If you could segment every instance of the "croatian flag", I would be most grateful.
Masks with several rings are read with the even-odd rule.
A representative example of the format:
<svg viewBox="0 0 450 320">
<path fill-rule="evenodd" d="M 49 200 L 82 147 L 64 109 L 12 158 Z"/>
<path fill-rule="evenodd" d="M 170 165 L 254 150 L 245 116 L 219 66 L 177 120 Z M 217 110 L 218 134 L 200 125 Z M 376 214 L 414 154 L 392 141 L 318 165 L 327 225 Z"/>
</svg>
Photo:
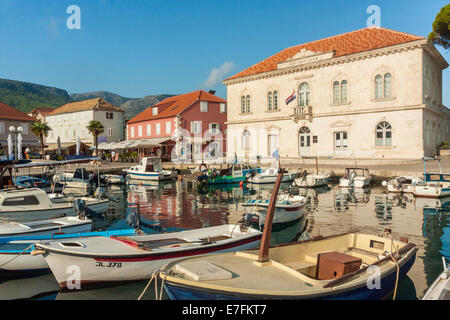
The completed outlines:
<svg viewBox="0 0 450 320">
<path fill-rule="evenodd" d="M 293 92 L 288 98 L 287 98 L 285 102 L 286 104 L 287 105 L 296 98 L 295 91 L 294 89 Z"/>
</svg>

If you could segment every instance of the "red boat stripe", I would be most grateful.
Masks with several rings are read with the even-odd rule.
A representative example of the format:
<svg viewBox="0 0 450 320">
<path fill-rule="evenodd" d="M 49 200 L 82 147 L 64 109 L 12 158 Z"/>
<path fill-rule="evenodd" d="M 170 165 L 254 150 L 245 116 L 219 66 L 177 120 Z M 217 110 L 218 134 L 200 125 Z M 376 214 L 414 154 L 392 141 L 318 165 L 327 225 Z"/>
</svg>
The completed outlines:
<svg viewBox="0 0 450 320">
<path fill-rule="evenodd" d="M 94 258 L 95 261 L 112 262 L 133 262 L 148 261 L 168 259 L 172 259 L 182 257 L 204 254 L 236 247 L 241 245 L 260 240 L 261 236 L 260 234 L 257 238 L 254 237 L 247 239 L 241 241 L 237 243 L 236 242 L 223 245 L 219 246 L 212 246 L 214 247 L 196 249 L 192 250 L 180 251 L 172 253 L 157 254 L 157 253 L 146 255 L 142 257 L 137 257 L 123 258 L 119 257 L 115 258 Z"/>
</svg>

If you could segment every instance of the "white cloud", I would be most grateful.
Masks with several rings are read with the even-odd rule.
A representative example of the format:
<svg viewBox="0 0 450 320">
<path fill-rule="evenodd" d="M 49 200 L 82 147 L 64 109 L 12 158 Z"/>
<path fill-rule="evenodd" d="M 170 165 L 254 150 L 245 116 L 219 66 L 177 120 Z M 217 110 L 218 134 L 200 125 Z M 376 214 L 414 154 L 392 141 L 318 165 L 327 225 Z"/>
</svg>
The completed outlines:
<svg viewBox="0 0 450 320">
<path fill-rule="evenodd" d="M 208 77 L 203 85 L 203 87 L 209 88 L 213 88 L 223 80 L 224 76 L 228 74 L 235 66 L 234 62 L 226 61 L 220 67 L 216 68 L 214 67 L 211 71 L 209 77 Z"/>
</svg>

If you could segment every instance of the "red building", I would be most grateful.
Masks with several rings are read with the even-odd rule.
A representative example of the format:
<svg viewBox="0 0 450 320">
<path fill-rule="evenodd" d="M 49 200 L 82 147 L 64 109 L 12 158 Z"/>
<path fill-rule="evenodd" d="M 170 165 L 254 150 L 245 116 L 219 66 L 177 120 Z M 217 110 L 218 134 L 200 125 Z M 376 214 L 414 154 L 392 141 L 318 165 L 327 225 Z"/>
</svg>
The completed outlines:
<svg viewBox="0 0 450 320">
<path fill-rule="evenodd" d="M 168 98 L 148 108 L 127 122 L 127 140 L 137 140 L 133 147 L 141 147 L 146 155 L 160 153 L 164 160 L 171 160 L 182 159 L 187 161 L 191 159 L 197 162 L 210 159 L 216 159 L 221 161 L 226 149 L 226 124 L 227 119 L 226 106 L 226 101 L 214 95 L 212 91 L 208 92 L 201 90 Z"/>
</svg>

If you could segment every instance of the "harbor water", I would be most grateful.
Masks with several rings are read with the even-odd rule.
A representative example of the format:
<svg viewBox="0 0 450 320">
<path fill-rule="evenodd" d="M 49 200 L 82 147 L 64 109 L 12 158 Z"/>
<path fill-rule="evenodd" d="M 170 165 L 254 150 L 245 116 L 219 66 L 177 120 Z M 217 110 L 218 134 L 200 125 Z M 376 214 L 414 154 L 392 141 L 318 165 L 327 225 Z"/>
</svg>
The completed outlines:
<svg viewBox="0 0 450 320">
<path fill-rule="evenodd" d="M 311 189 L 299 189 L 298 193 L 309 198 L 304 218 L 286 224 L 273 226 L 271 244 L 278 244 L 307 239 L 318 235 L 327 236 L 352 231 L 374 234 L 382 234 L 386 228 L 391 229 L 394 238 L 406 237 L 419 248 L 415 262 L 407 277 L 399 285 L 396 299 L 420 299 L 443 269 L 441 255 L 450 259 L 450 199 L 438 199 L 416 198 L 409 194 L 389 194 L 377 183 L 369 188 L 353 190 L 339 187 L 333 184 L 321 188 Z M 142 220 L 152 224 L 152 232 L 193 229 L 238 222 L 242 220 L 245 213 L 251 213 L 251 208 L 242 206 L 242 203 L 252 199 L 269 199 L 273 185 L 232 185 L 215 188 L 211 187 L 198 188 L 196 184 L 179 178 L 177 181 L 146 185 L 145 190 L 134 191 L 128 186 L 110 186 L 107 192 L 112 199 L 108 213 L 94 218 L 93 231 L 128 228 L 127 215 L 138 207 Z M 77 299 L 96 300 L 105 299 L 136 300 L 144 289 L 148 281 L 141 281 L 109 285 L 92 286 L 79 291 L 61 291 L 53 275 L 49 274 L 23 279 L 11 279 L 0 282 L 0 299 Z M 155 290 L 153 285 L 146 292 L 142 299 L 155 299 Z M 288 190 L 290 184 L 284 184 L 281 189 Z"/>
</svg>

